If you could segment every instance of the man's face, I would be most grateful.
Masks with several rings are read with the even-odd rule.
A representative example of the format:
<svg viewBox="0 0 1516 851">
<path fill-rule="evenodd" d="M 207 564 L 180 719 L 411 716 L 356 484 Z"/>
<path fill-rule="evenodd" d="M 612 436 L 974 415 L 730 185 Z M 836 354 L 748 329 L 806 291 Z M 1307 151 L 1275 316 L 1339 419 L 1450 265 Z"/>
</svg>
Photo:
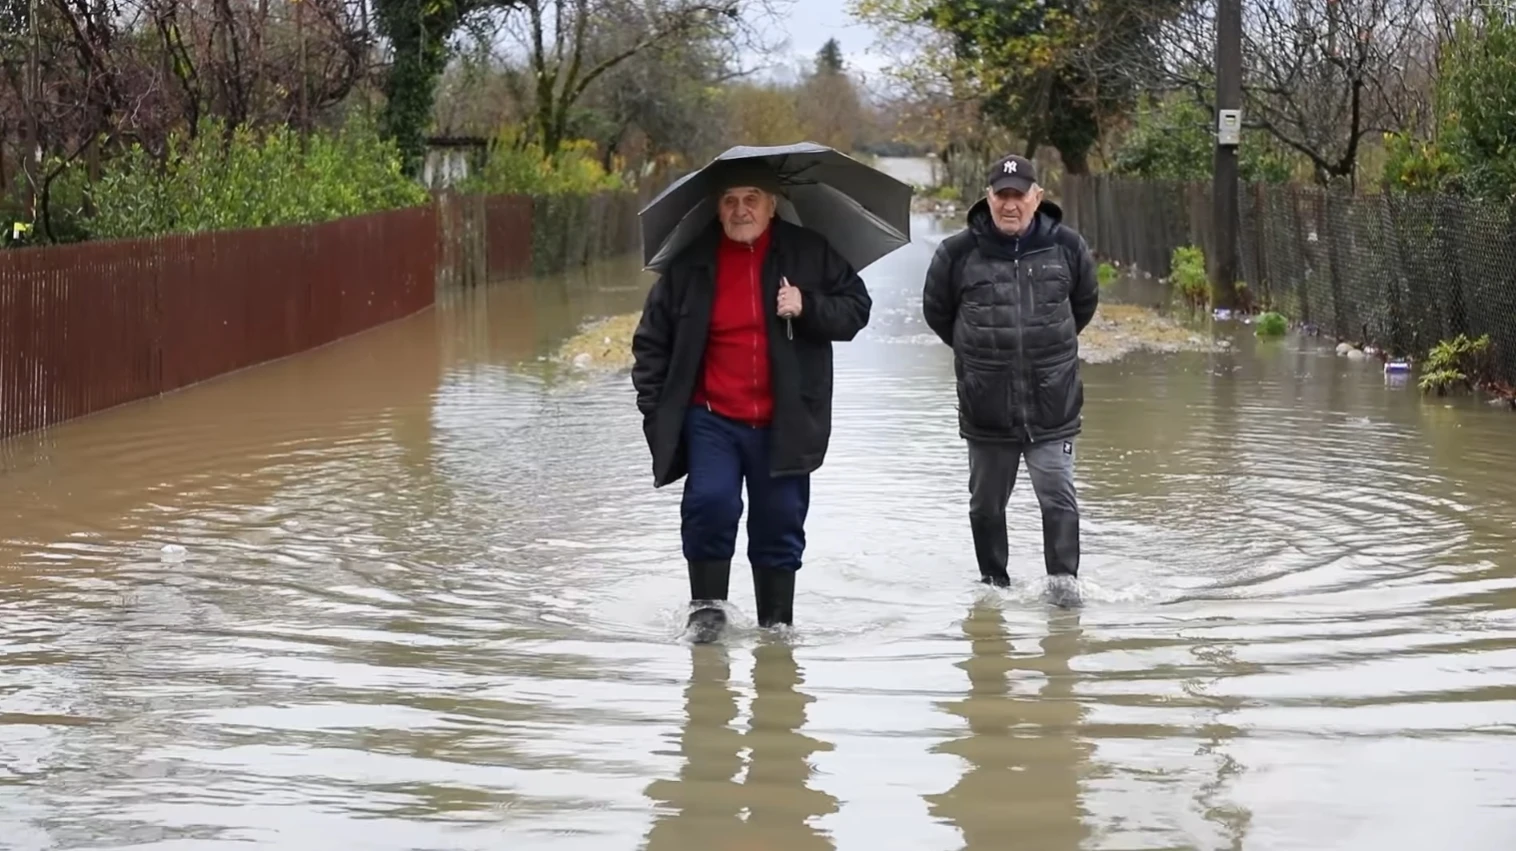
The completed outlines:
<svg viewBox="0 0 1516 851">
<path fill-rule="evenodd" d="M 723 193 L 718 204 L 719 217 L 726 235 L 735 242 L 752 243 L 766 230 L 776 210 L 776 199 L 768 193 L 755 187 L 734 187 Z"/>
<path fill-rule="evenodd" d="M 1008 235 L 1016 236 L 1025 232 L 1030 225 L 1043 196 L 1043 191 L 1040 186 L 1034 185 L 1025 193 L 1013 188 L 1008 187 L 986 194 L 993 220 L 998 229 Z"/>
</svg>

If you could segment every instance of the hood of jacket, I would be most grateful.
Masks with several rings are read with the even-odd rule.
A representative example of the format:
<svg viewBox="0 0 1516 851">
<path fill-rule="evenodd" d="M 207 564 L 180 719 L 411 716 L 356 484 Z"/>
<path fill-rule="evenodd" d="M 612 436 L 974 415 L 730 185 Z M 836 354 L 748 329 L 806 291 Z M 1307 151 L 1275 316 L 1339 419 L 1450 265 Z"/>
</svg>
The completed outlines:
<svg viewBox="0 0 1516 851">
<path fill-rule="evenodd" d="M 1054 231 L 1061 225 L 1063 214 L 1061 207 L 1053 201 L 1043 199 L 1034 214 L 1032 223 L 1026 232 L 1018 237 L 1006 235 L 994 224 L 987 198 L 980 198 L 969 210 L 967 216 L 968 229 L 974 234 L 976 244 L 986 255 L 1011 258 L 1032 250 L 1048 247 L 1054 243 Z"/>
</svg>

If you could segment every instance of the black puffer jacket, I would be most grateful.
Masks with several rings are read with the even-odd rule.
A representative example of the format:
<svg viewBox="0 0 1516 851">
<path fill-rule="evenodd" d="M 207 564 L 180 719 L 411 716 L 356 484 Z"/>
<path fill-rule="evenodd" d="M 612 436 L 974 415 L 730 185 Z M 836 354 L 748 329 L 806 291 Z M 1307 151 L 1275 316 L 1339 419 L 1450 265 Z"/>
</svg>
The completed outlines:
<svg viewBox="0 0 1516 851">
<path fill-rule="evenodd" d="M 1023 443 L 1068 439 L 1082 430 L 1083 388 L 1078 365 L 1078 336 L 1095 315 L 1098 299 L 1095 264 L 1086 243 L 1076 231 L 1062 224 L 1062 210 L 1051 201 L 1042 201 L 1030 229 L 1020 237 L 1005 236 L 994 224 L 986 201 L 982 199 L 968 211 L 968 228 L 940 243 L 928 271 L 923 293 L 923 317 L 935 333 L 954 350 L 961 436 L 973 440 Z"/>
</svg>

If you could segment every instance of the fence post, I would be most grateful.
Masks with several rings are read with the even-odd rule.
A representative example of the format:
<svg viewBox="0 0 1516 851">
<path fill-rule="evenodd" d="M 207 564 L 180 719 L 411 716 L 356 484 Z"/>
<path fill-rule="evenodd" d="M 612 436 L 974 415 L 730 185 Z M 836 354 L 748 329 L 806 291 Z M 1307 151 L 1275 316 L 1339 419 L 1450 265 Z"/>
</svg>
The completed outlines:
<svg viewBox="0 0 1516 851">
<path fill-rule="evenodd" d="M 1341 264 L 1338 256 L 1340 248 L 1340 236 L 1338 232 L 1336 212 L 1342 207 L 1334 197 L 1334 193 L 1329 189 L 1323 191 L 1321 198 L 1322 220 L 1323 227 L 1318 229 L 1318 239 L 1325 237 L 1329 288 L 1332 306 L 1333 329 L 1336 337 L 1341 340 L 1350 339 L 1353 334 L 1348 326 L 1348 319 L 1344 312 L 1341 280 L 1342 274 Z"/>
</svg>

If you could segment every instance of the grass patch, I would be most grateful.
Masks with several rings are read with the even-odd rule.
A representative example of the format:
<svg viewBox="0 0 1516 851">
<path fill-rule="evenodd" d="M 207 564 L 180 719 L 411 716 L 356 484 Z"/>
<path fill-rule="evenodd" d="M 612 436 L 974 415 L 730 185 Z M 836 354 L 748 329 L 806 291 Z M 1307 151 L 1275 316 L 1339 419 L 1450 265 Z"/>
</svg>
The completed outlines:
<svg viewBox="0 0 1516 851">
<path fill-rule="evenodd" d="M 577 334 L 563 342 L 554 359 L 579 369 L 593 371 L 613 371 L 630 369 L 633 362 L 631 342 L 640 318 L 640 313 L 631 313 L 598 320 L 586 325 Z"/>
<path fill-rule="evenodd" d="M 1089 362 L 1107 362 L 1119 359 L 1133 352 L 1142 350 L 1160 352 L 1209 351 L 1217 347 L 1214 341 L 1177 321 L 1148 307 L 1130 304 L 1104 303 L 1099 306 L 1096 317 L 1080 336 L 1080 357 Z"/>
</svg>

